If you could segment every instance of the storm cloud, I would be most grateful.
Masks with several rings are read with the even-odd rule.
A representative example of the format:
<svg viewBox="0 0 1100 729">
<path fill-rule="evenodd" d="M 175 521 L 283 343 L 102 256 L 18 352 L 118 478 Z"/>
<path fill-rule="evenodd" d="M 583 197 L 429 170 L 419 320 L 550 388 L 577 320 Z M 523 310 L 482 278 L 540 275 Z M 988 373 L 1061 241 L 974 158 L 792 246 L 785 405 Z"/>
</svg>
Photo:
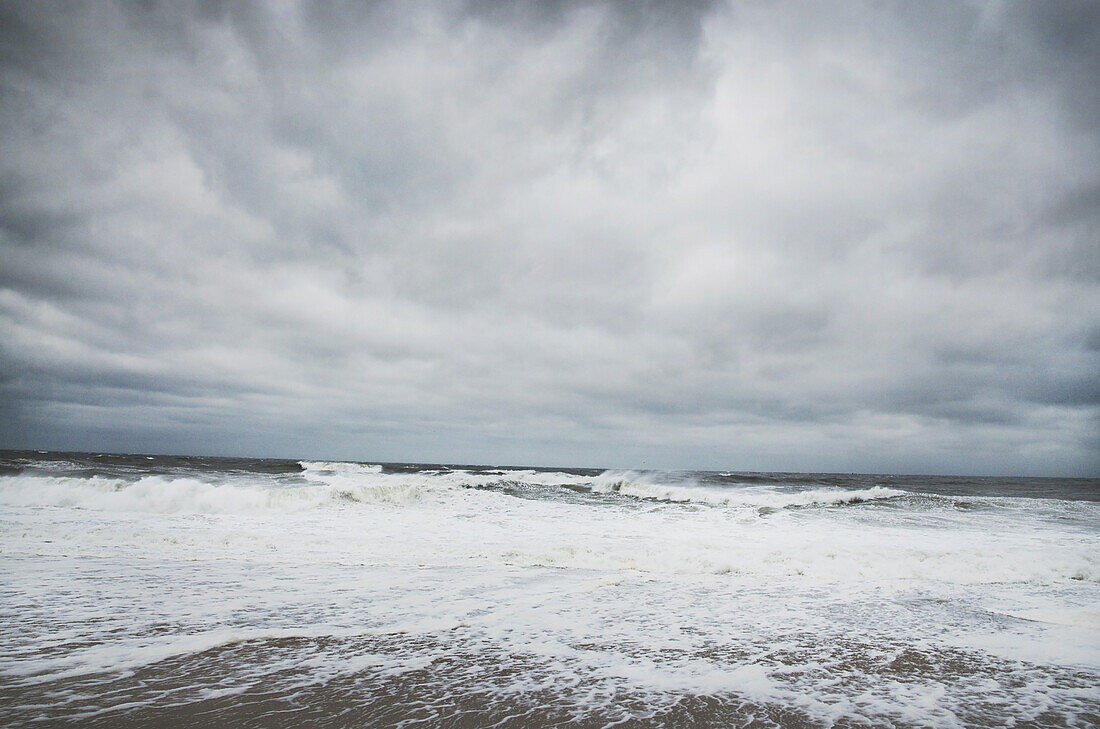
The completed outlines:
<svg viewBox="0 0 1100 729">
<path fill-rule="evenodd" d="M 15 3 L 0 9 L 0 446 L 446 462 L 752 469 L 1100 475 L 1100 7 L 1092 3 L 683 3 L 611 2 L 253 3 Z"/>
</svg>

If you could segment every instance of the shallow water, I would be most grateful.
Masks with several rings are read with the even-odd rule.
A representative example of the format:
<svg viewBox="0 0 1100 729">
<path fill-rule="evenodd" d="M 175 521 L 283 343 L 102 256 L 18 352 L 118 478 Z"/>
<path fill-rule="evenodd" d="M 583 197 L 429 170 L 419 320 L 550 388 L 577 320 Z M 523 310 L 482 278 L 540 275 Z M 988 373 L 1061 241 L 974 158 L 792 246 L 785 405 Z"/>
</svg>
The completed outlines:
<svg viewBox="0 0 1100 729">
<path fill-rule="evenodd" d="M 615 472 L 61 454 L 6 453 L 0 467 L 0 700 L 6 724 L 342 726 L 1097 726 L 1100 716 L 1100 483 L 1086 480 L 965 479 L 856 475 Z"/>
</svg>

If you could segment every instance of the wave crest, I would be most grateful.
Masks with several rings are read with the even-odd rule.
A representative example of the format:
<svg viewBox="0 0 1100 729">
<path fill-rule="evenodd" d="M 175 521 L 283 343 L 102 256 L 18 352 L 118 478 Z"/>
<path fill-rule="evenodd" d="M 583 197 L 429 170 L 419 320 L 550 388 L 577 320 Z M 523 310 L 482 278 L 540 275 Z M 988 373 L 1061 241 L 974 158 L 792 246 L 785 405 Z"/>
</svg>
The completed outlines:
<svg viewBox="0 0 1100 729">
<path fill-rule="evenodd" d="M 352 462 L 308 461 L 298 461 L 306 476 L 322 474 L 326 472 L 347 475 L 374 474 L 381 474 L 383 470 L 381 465 Z"/>
<path fill-rule="evenodd" d="M 764 508 L 773 510 L 796 507 L 840 505 L 887 499 L 902 495 L 906 492 L 881 486 L 855 490 L 834 488 L 822 488 L 788 492 L 757 488 L 711 488 L 692 482 L 677 484 L 662 483 L 647 474 L 629 471 L 607 471 L 593 481 L 592 490 L 599 493 L 616 493 L 637 498 L 668 502 L 708 504 L 714 506 Z"/>
<path fill-rule="evenodd" d="M 352 479 L 311 482 L 307 485 L 273 487 L 269 484 L 242 480 L 211 483 L 188 477 L 151 475 L 132 481 L 95 476 L 88 478 L 56 476 L 20 476 L 0 476 L 0 505 L 20 507 L 55 507 L 124 512 L 180 514 L 255 514 L 269 512 L 291 512 L 338 506 L 350 503 L 402 504 L 419 499 L 425 490 L 422 485 L 404 480 L 376 483 Z"/>
<path fill-rule="evenodd" d="M 73 476 L 39 474 L 0 475 L 0 505 L 35 507 L 61 507 L 138 512 L 236 514 L 346 507 L 353 504 L 408 505 L 427 501 L 439 503 L 464 492 L 468 498 L 505 498 L 514 490 L 493 488 L 502 484 L 618 495 L 657 502 L 701 505 L 767 511 L 801 507 L 830 506 L 889 499 L 907 492 L 880 486 L 855 490 L 825 487 L 791 491 L 762 487 L 707 486 L 694 481 L 662 482 L 659 474 L 628 471 L 607 471 L 595 476 L 536 470 L 478 471 L 385 472 L 380 465 L 319 461 L 300 461 L 303 470 L 293 478 L 258 478 L 224 475 L 216 482 L 182 474 L 133 477 Z"/>
</svg>

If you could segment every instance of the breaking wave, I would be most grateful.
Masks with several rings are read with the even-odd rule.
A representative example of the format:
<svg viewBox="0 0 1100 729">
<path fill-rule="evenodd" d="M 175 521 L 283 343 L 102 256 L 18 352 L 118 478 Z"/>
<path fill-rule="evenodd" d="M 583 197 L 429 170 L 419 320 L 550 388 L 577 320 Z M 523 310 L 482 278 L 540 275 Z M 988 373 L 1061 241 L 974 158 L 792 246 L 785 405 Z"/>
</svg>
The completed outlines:
<svg viewBox="0 0 1100 729">
<path fill-rule="evenodd" d="M 347 462 L 312 461 L 298 461 L 305 473 L 317 475 L 322 474 L 358 475 L 369 474 L 380 474 L 383 470 L 381 465 Z"/>
<path fill-rule="evenodd" d="M 243 480 L 212 483 L 193 478 L 176 476 L 146 476 L 133 481 L 95 476 L 88 478 L 19 475 L 0 477 L 0 504 L 8 506 L 33 507 L 59 507 L 109 511 L 180 514 L 252 514 L 268 512 L 290 512 L 337 506 L 351 502 L 399 505 L 414 502 L 424 497 L 429 490 L 423 480 L 395 479 L 384 481 L 366 481 L 354 478 L 306 479 L 312 482 L 305 485 L 276 486 Z"/>
<path fill-rule="evenodd" d="M 746 507 L 775 510 L 794 507 L 842 505 L 887 499 L 904 495 L 908 492 L 880 486 L 857 490 L 833 488 L 822 488 L 788 492 L 757 488 L 716 488 L 703 486 L 697 483 L 669 484 L 653 480 L 645 474 L 634 472 L 619 472 L 607 471 L 593 482 L 593 491 L 601 493 L 615 493 L 637 498 L 680 503 L 695 503 L 719 506 Z"/>
<path fill-rule="evenodd" d="M 203 479 L 187 473 L 79 477 L 45 473 L 0 476 L 0 508 L 91 510 L 79 520 L 94 524 L 126 514 L 193 515 L 235 515 L 254 518 L 245 532 L 236 518 L 211 520 L 212 535 L 192 533 L 190 549 L 233 549 L 242 554 L 265 555 L 271 547 L 343 563 L 373 560 L 383 564 L 528 566 L 669 573 L 759 575 L 829 579 L 926 579 L 954 583 L 1062 580 L 1088 584 L 1100 579 L 1094 548 L 1096 511 L 1090 502 L 1041 502 L 1018 505 L 1014 499 L 994 499 L 980 511 L 958 510 L 944 497 L 915 494 L 878 485 L 847 489 L 828 487 L 710 486 L 701 475 L 621 471 L 583 474 L 529 469 L 408 471 L 371 464 L 340 464 L 306 461 L 299 472 L 265 475 L 220 472 Z M 135 519 L 142 548 L 154 548 L 146 533 L 150 520 Z M 892 504 L 895 508 L 836 508 L 861 503 Z M 179 536 L 174 528 L 162 548 L 172 550 Z M 54 514 L 43 514 L 43 528 L 53 529 Z M 114 545 L 120 537 L 112 533 L 103 544 Z"/>
<path fill-rule="evenodd" d="M 237 476 L 211 481 L 184 474 L 154 474 L 132 478 L 95 475 L 82 477 L 53 474 L 24 474 L 0 476 L 0 504 L 27 507 L 56 507 L 158 513 L 220 513 L 243 514 L 271 511 L 296 511 L 352 504 L 410 505 L 426 501 L 438 501 L 472 489 L 507 496 L 528 488 L 551 497 L 563 488 L 573 492 L 677 504 L 693 504 L 767 511 L 801 507 L 841 505 L 890 499 L 906 492 L 880 486 L 855 490 L 825 488 L 785 491 L 756 487 L 707 487 L 696 482 L 662 483 L 653 476 L 638 472 L 608 471 L 595 476 L 536 470 L 443 470 L 412 472 L 386 472 L 381 465 L 301 460 L 301 472 L 290 477 Z"/>
<path fill-rule="evenodd" d="M 533 471 L 479 473 L 462 471 L 413 472 L 384 473 L 381 465 L 314 461 L 302 461 L 302 472 L 291 478 L 238 477 L 226 476 L 215 482 L 182 474 L 167 475 L 157 474 L 137 477 L 75 476 L 47 474 L 0 475 L 0 505 L 19 507 L 54 507 L 123 512 L 181 514 L 254 514 L 268 512 L 290 512 L 329 508 L 340 508 L 355 504 L 405 506 L 427 502 L 444 502 L 450 497 L 504 482 L 529 479 L 535 484 L 558 484 L 569 474 L 537 474 Z"/>
</svg>

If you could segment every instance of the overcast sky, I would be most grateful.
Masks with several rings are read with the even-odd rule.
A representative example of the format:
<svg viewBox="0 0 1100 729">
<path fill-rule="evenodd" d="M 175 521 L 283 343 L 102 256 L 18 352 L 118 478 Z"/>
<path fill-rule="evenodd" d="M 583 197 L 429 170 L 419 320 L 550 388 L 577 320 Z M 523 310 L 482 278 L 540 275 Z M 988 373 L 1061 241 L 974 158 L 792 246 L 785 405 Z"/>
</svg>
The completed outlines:
<svg viewBox="0 0 1100 729">
<path fill-rule="evenodd" d="M 126 3 L 35 2 L 0 6 L 0 446 L 41 448 L 476 463 L 779 470 L 1100 475 L 1100 2 L 661 3 L 654 2 Z"/>
</svg>

